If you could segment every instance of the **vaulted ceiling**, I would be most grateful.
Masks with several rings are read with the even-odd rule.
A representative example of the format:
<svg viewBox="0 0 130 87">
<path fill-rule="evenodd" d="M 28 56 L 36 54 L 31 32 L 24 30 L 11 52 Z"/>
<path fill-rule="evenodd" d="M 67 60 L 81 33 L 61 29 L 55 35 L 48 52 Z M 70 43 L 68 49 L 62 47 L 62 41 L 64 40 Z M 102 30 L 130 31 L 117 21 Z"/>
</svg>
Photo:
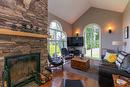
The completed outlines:
<svg viewBox="0 0 130 87">
<path fill-rule="evenodd" d="M 48 0 L 48 8 L 49 12 L 55 15 L 69 23 L 72 24 L 84 13 L 91 7 L 93 7 L 109 10 L 119 12 L 123 12 L 126 7 L 129 0 Z"/>
</svg>

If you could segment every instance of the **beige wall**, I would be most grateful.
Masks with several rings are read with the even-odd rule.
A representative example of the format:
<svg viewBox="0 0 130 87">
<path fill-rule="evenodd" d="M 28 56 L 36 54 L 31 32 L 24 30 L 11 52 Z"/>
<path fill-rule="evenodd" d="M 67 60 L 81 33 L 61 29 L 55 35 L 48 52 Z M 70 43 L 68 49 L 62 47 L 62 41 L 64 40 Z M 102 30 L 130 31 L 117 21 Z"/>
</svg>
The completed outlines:
<svg viewBox="0 0 130 87">
<path fill-rule="evenodd" d="M 48 20 L 49 24 L 51 21 L 56 20 L 61 23 L 62 29 L 63 27 L 64 32 L 66 32 L 67 36 L 72 36 L 72 25 L 66 22 L 60 18 L 50 13 L 48 13 Z"/>
<path fill-rule="evenodd" d="M 129 26 L 130 28 L 130 1 L 127 6 L 125 12 L 124 10 L 123 19 L 123 28 L 126 28 L 124 27 Z M 129 39 L 122 39 L 127 42 L 126 47 L 123 49 L 127 52 L 130 53 L 130 36 Z M 129 31 L 129 36 L 130 34 L 130 29 Z"/>
<path fill-rule="evenodd" d="M 101 39 L 102 45 L 101 43 L 102 48 L 116 49 L 116 47 L 114 46 L 112 46 L 112 41 L 117 40 L 122 40 L 122 13 L 115 12 L 111 11 L 105 10 L 94 8 L 90 8 L 87 12 L 80 17 L 72 26 L 73 26 L 73 34 L 74 36 L 77 31 L 80 32 L 80 35 L 83 36 L 83 31 L 86 25 L 93 23 L 94 23 L 98 24 L 101 28 Z M 109 34 L 108 31 L 108 27 L 111 26 L 112 28 L 112 34 Z"/>
</svg>

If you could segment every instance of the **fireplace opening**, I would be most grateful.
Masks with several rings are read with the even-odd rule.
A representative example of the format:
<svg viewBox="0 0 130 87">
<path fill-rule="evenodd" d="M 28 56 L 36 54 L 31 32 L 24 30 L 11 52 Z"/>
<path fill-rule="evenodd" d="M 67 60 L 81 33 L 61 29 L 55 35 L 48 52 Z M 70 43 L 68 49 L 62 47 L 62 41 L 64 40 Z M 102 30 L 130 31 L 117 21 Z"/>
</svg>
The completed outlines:
<svg viewBox="0 0 130 87">
<path fill-rule="evenodd" d="M 37 83 L 39 86 L 41 82 L 40 81 L 40 53 L 31 53 L 33 54 L 29 54 L 23 55 L 13 56 L 5 57 L 4 71 L 4 75 L 6 83 L 7 83 L 7 87 L 20 87 L 33 81 Z"/>
</svg>

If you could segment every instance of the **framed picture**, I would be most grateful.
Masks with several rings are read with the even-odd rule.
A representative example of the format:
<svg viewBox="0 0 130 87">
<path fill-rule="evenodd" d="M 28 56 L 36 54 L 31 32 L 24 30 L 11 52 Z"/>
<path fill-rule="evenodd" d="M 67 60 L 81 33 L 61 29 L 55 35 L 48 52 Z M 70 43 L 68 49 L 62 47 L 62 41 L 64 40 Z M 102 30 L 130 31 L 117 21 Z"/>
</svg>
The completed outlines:
<svg viewBox="0 0 130 87">
<path fill-rule="evenodd" d="M 124 30 L 124 39 L 128 39 L 129 37 L 129 26 L 127 26 Z"/>
</svg>

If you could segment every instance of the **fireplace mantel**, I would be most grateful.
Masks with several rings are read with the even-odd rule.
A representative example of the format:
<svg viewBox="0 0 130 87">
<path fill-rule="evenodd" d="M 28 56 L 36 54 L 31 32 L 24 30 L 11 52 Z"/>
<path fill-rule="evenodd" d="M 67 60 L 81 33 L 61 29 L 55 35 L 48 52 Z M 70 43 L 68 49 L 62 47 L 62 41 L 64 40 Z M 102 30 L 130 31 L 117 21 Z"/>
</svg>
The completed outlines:
<svg viewBox="0 0 130 87">
<path fill-rule="evenodd" d="M 50 37 L 46 34 L 46 35 L 32 33 L 26 32 L 16 31 L 12 31 L 14 30 L 8 29 L 0 28 L 0 35 L 3 35 L 14 36 L 27 37 L 38 38 L 42 39 Z"/>
</svg>

